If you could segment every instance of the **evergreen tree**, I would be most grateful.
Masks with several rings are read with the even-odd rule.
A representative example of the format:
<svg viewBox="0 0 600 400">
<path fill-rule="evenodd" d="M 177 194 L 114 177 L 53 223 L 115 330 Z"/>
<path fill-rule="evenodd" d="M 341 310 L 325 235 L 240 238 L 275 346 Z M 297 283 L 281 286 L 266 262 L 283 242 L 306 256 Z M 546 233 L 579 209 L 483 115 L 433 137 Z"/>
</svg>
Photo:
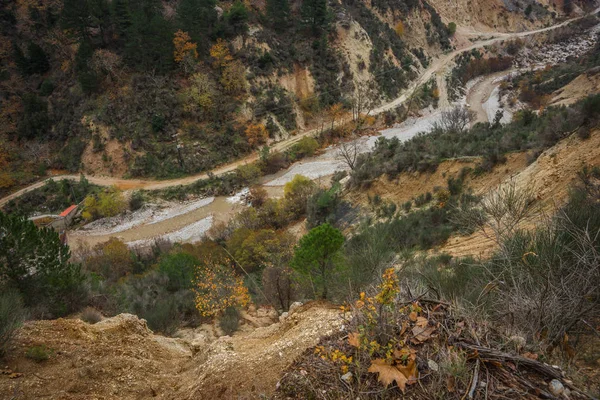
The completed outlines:
<svg viewBox="0 0 600 400">
<path fill-rule="evenodd" d="M 47 228 L 38 229 L 34 224 L 23 217 L 8 215 L 0 212 L 0 282 L 19 291 L 22 295 L 27 305 L 37 307 L 41 306 L 48 307 L 52 316 L 60 316 L 72 311 L 77 305 L 82 296 L 82 287 L 83 277 L 80 272 L 80 266 L 69 263 L 70 255 L 69 247 L 61 243 L 58 233 L 51 229 Z"/>
<path fill-rule="evenodd" d="M 29 75 L 29 61 L 19 46 L 15 43 L 13 43 L 13 58 L 18 69 L 23 76 Z"/>
<path fill-rule="evenodd" d="M 18 126 L 19 135 L 23 138 L 28 139 L 32 139 L 38 137 L 42 137 L 47 134 L 47 133 L 50 128 L 50 121 L 48 115 L 48 107 L 46 101 L 33 94 L 26 94 L 23 98 L 23 106 L 24 108 L 23 117 Z"/>
<path fill-rule="evenodd" d="M 77 78 L 84 93 L 89 94 L 95 92 L 98 88 L 100 79 L 95 72 L 89 66 L 89 62 L 94 52 L 94 48 L 88 39 L 82 41 L 75 56 L 75 70 L 77 74 Z"/>
<path fill-rule="evenodd" d="M 110 8 L 107 0 L 64 0 L 61 18 L 61 23 L 63 28 L 71 31 L 76 37 L 89 39 L 92 31 L 90 28 L 94 28 L 100 32 L 102 43 L 106 44 L 110 39 L 111 34 L 110 29 L 111 22 L 110 15 Z"/>
<path fill-rule="evenodd" d="M 132 25 L 128 32 L 128 38 L 126 44 L 125 59 L 128 64 L 145 71 L 155 71 L 159 73 L 164 73 L 170 70 L 174 65 L 173 55 L 174 51 L 173 39 L 174 33 L 173 26 L 163 17 L 161 13 L 152 8 L 144 7 L 133 12 Z"/>
<path fill-rule="evenodd" d="M 50 64 L 47 56 L 43 49 L 37 44 L 32 42 L 28 45 L 29 61 L 29 74 L 42 74 L 46 72 L 50 69 Z"/>
<path fill-rule="evenodd" d="M 310 27 L 314 35 L 316 35 L 320 33 L 322 29 L 326 29 L 329 21 L 329 17 L 327 7 L 327 0 L 303 0 L 301 10 L 302 19 L 303 23 Z"/>
<path fill-rule="evenodd" d="M 113 19 L 115 26 L 117 34 L 121 40 L 124 40 L 127 36 L 128 31 L 132 24 L 132 19 L 131 12 L 128 0 L 114 0 L 113 5 Z"/>
<path fill-rule="evenodd" d="M 275 30 L 280 32 L 285 30 L 289 26 L 290 9 L 288 0 L 267 0 L 266 5 L 266 11 L 268 19 Z"/>
<path fill-rule="evenodd" d="M 63 8 L 61 16 L 61 24 L 64 29 L 71 30 L 77 37 L 83 37 L 87 34 L 87 29 L 90 23 L 90 12 L 87 0 L 64 0 L 63 4 Z"/>
<path fill-rule="evenodd" d="M 314 290 L 319 290 L 322 298 L 326 299 L 328 295 L 328 287 L 334 278 L 334 273 L 339 265 L 340 250 L 344 242 L 344 236 L 340 231 L 326 223 L 310 230 L 306 235 L 301 238 L 297 247 L 291 264 L 293 269 L 303 276 L 311 280 Z"/>
<path fill-rule="evenodd" d="M 184 31 L 188 32 L 193 42 L 198 42 L 200 52 L 205 52 L 208 48 L 206 39 L 212 35 L 217 24 L 218 16 L 215 8 L 216 4 L 216 0 L 181 0 L 177 10 L 177 19 L 178 27 Z"/>
<path fill-rule="evenodd" d="M 237 0 L 230 9 L 227 13 L 225 18 L 228 24 L 231 29 L 231 33 L 235 36 L 246 33 L 248 29 L 247 23 L 248 17 L 248 11 L 245 6 L 241 1 Z"/>
</svg>

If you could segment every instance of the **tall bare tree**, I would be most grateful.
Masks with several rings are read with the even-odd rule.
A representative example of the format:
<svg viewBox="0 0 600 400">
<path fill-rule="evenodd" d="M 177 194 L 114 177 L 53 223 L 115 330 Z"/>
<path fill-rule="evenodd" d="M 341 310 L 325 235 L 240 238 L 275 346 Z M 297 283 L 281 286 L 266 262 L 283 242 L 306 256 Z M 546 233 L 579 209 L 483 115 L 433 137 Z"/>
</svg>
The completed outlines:
<svg viewBox="0 0 600 400">
<path fill-rule="evenodd" d="M 357 160 L 360 150 L 359 140 L 356 135 L 352 135 L 351 141 L 341 142 L 336 153 L 336 158 L 344 162 L 351 170 L 355 170 Z"/>
</svg>

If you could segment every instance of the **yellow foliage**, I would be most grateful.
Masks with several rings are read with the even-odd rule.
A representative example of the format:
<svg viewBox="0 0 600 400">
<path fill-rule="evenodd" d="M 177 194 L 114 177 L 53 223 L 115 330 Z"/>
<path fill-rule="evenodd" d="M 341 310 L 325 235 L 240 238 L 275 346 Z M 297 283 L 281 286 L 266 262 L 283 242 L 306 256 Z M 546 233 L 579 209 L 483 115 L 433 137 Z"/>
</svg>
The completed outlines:
<svg viewBox="0 0 600 400">
<path fill-rule="evenodd" d="M 84 200 L 82 215 L 84 219 L 89 220 L 96 219 L 102 217 L 109 217 L 114 216 L 126 210 L 127 204 L 122 194 L 123 193 L 114 187 L 112 187 L 96 195 L 88 195 Z"/>
<path fill-rule="evenodd" d="M 432 93 L 432 94 L 435 99 L 439 99 L 440 95 L 440 92 L 438 88 L 435 88 Z"/>
<path fill-rule="evenodd" d="M 227 93 L 240 93 L 245 91 L 246 85 L 245 73 L 246 74 L 245 68 L 239 60 L 235 60 L 225 65 L 222 71 L 220 82 L 224 88 Z"/>
<path fill-rule="evenodd" d="M 175 48 L 174 53 L 174 60 L 179 63 L 183 61 L 188 55 L 196 59 L 198 58 L 197 48 L 197 44 L 192 42 L 190 37 L 188 33 L 178 29 L 174 36 L 173 43 Z"/>
<path fill-rule="evenodd" d="M 213 64 L 215 68 L 223 68 L 232 61 L 233 61 L 233 57 L 231 55 L 226 43 L 223 39 L 219 38 L 215 44 L 211 47 L 209 52 L 211 56 L 214 60 Z"/>
<path fill-rule="evenodd" d="M 399 21 L 396 25 L 395 27 L 395 31 L 398 36 L 402 37 L 404 34 L 405 29 L 403 24 L 402 21 Z"/>
<path fill-rule="evenodd" d="M 376 295 L 375 300 L 376 302 L 383 305 L 388 305 L 392 303 L 400 290 L 399 281 L 395 272 L 394 268 L 389 268 L 384 271 L 383 277 L 383 281 L 379 286 L 380 292 Z"/>
<path fill-rule="evenodd" d="M 187 101 L 184 102 L 184 110 L 188 112 L 193 112 L 197 111 L 201 113 L 206 113 L 213 109 L 214 105 L 214 99 L 217 92 L 215 88 L 215 85 L 209 76 L 201 72 L 198 72 L 191 76 L 190 83 L 190 87 L 185 91 L 184 96 Z"/>
<path fill-rule="evenodd" d="M 263 124 L 259 123 L 260 124 L 249 124 L 246 129 L 245 132 L 248 142 L 252 146 L 253 146 L 265 143 L 268 137 L 268 132 L 266 128 Z"/>
<path fill-rule="evenodd" d="M 210 50 L 210 54 L 213 59 L 213 67 L 221 71 L 221 75 L 220 82 L 226 92 L 232 94 L 242 92 L 246 89 L 245 68 L 239 60 L 234 60 L 225 41 L 221 39 L 218 39 L 217 43 L 212 46 Z"/>
<path fill-rule="evenodd" d="M 196 307 L 202 316 L 213 317 L 219 315 L 228 307 L 244 307 L 249 303 L 250 299 L 248 290 L 244 284 L 243 279 L 235 274 L 233 265 L 221 264 L 207 262 L 197 267 L 195 285 L 194 289 L 196 296 Z"/>
</svg>

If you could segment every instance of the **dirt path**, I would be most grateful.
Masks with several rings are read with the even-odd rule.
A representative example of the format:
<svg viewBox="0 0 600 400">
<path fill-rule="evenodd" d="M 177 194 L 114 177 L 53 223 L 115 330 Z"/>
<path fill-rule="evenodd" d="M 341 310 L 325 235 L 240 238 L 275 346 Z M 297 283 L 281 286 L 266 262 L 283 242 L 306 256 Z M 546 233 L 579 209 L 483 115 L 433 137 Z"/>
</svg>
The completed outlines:
<svg viewBox="0 0 600 400">
<path fill-rule="evenodd" d="M 490 33 L 470 31 L 463 31 L 463 34 L 479 37 L 492 37 L 486 40 L 480 41 L 441 56 L 434 60 L 427 69 L 423 71 L 420 77 L 415 81 L 396 99 L 373 110 L 371 114 L 378 114 L 394 108 L 405 102 L 412 94 L 417 87 L 425 83 L 435 75 L 444 71 L 456 56 L 464 52 L 483 47 L 514 38 L 523 37 L 553 30 L 567 25 L 584 17 L 577 17 L 562 22 L 556 25 L 536 30 L 514 33 Z M 186 177 L 169 180 L 147 180 L 123 179 L 108 177 L 85 176 L 91 183 L 104 186 L 116 186 L 121 190 L 138 189 L 153 190 L 162 189 L 174 186 L 191 184 L 198 180 L 205 179 L 209 176 L 207 172 Z M 310 129 L 273 145 L 272 149 L 276 151 L 282 151 L 292 146 L 304 137 L 315 135 L 319 129 Z M 242 159 L 216 168 L 211 171 L 216 176 L 235 170 L 238 166 L 253 162 L 258 159 L 258 155 L 254 153 Z M 1 199 L 0 200 L 0 208 L 9 201 L 44 185 L 45 180 L 31 185 Z M 79 179 L 79 175 L 58 175 L 52 179 L 69 179 L 74 180 Z M 600 12 L 599 6 L 592 14 Z M 445 100 L 440 101 L 445 104 Z"/>
</svg>

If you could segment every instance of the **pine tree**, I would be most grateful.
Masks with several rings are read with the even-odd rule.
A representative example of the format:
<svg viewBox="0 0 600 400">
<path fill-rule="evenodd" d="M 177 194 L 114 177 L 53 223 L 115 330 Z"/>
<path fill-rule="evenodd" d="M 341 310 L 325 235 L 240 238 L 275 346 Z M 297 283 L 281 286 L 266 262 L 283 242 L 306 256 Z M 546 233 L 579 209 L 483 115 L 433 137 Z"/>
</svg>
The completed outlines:
<svg viewBox="0 0 600 400">
<path fill-rule="evenodd" d="M 29 74 L 42 74 L 46 72 L 50 69 L 49 61 L 47 56 L 43 49 L 37 44 L 32 42 L 28 45 L 29 61 Z"/>
<path fill-rule="evenodd" d="M 177 17 L 178 27 L 190 34 L 192 41 L 197 42 L 201 48 L 200 51 L 205 51 L 209 48 L 202 43 L 208 43 L 207 38 L 214 30 L 217 23 L 218 17 L 217 13 L 215 9 L 216 4 L 216 0 L 181 0 L 177 9 Z"/>
<path fill-rule="evenodd" d="M 174 65 L 173 55 L 174 51 L 173 38 L 174 32 L 172 24 L 164 18 L 162 14 L 155 9 L 147 9 L 137 10 L 132 15 L 132 25 L 128 32 L 128 37 L 125 50 L 125 59 L 130 65 L 146 71 L 155 71 L 159 73 L 164 73 L 171 69 Z"/>
<path fill-rule="evenodd" d="M 285 30 L 289 25 L 290 9 L 288 0 L 267 0 L 266 7 L 266 11 L 268 19 L 275 30 L 281 32 Z"/>
<path fill-rule="evenodd" d="M 71 30 L 76 36 L 81 37 L 85 36 L 90 22 L 90 12 L 87 0 L 64 0 L 63 4 L 63 8 L 61 16 L 61 24 L 64 29 Z"/>
<path fill-rule="evenodd" d="M 38 137 L 42 137 L 47 134 L 50 128 L 50 121 L 48 115 L 48 109 L 47 102 L 34 94 L 29 93 L 23 96 L 23 117 L 18 126 L 19 135 L 23 138 L 28 139 L 32 139 Z"/>
<path fill-rule="evenodd" d="M 118 36 L 123 41 L 127 36 L 128 31 L 132 24 L 132 18 L 128 0 L 114 0 L 113 5 L 113 20 L 115 24 L 116 32 Z"/>
<path fill-rule="evenodd" d="M 301 8 L 302 19 L 304 23 L 312 29 L 313 34 L 318 35 L 322 30 L 327 28 L 329 17 L 327 7 L 327 0 L 303 0 Z"/>
<path fill-rule="evenodd" d="M 29 75 L 29 61 L 19 46 L 15 43 L 13 43 L 13 58 L 18 69 L 23 76 Z"/>
<path fill-rule="evenodd" d="M 68 246 L 62 244 L 57 233 L 53 230 L 48 228 L 39 229 L 30 221 L 22 217 L 4 214 L 0 211 L 0 281 L 9 285 L 19 290 L 28 306 L 36 306 L 43 305 L 48 308 L 54 316 L 64 315 L 73 310 L 82 293 L 82 287 L 83 277 L 80 272 L 80 266 L 69 263 L 70 253 Z"/>
<path fill-rule="evenodd" d="M 248 29 L 247 23 L 248 17 L 248 11 L 245 6 L 241 1 L 237 0 L 231 7 L 227 13 L 225 17 L 226 20 L 231 29 L 233 36 L 235 36 L 246 33 Z"/>
</svg>

